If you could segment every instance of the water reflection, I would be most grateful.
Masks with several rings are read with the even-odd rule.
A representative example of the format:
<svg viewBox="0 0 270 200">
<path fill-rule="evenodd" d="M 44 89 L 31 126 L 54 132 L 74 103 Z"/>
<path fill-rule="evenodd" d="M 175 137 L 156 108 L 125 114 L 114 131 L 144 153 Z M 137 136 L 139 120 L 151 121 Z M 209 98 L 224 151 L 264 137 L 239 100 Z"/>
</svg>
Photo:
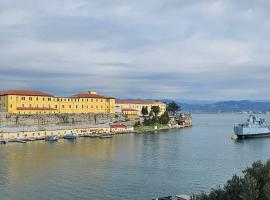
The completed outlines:
<svg viewBox="0 0 270 200">
<path fill-rule="evenodd" d="M 156 196 L 181 193 L 189 193 L 209 190 L 213 186 L 224 183 L 234 172 L 240 174 L 243 169 L 254 161 L 260 159 L 265 160 L 269 158 L 270 144 L 270 138 L 233 142 L 230 138 L 233 124 L 245 120 L 246 116 L 240 115 L 193 115 L 194 127 L 187 129 L 165 131 L 160 133 L 122 135 L 109 139 L 80 138 L 76 141 L 61 140 L 55 144 L 43 141 L 31 142 L 24 144 L 16 144 L 0 145 L 0 191 L 1 199 L 68 199 L 116 199 L 120 200 L 133 199 L 151 199 Z"/>
</svg>

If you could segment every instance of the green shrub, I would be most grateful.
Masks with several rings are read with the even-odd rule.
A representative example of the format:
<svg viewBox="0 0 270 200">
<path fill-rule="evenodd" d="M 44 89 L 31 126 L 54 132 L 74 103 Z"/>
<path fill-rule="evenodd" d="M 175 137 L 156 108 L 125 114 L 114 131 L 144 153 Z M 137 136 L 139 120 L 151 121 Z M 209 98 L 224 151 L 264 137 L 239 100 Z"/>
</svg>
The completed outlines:
<svg viewBox="0 0 270 200">
<path fill-rule="evenodd" d="M 194 195 L 192 196 L 192 200 L 270 200 L 270 160 L 263 164 L 261 161 L 254 162 L 251 167 L 249 167 L 243 171 L 243 177 L 235 175 L 225 184 L 223 188 L 217 187 L 219 188 L 214 189 L 213 188 L 209 194 L 202 193 L 204 194 Z"/>
</svg>

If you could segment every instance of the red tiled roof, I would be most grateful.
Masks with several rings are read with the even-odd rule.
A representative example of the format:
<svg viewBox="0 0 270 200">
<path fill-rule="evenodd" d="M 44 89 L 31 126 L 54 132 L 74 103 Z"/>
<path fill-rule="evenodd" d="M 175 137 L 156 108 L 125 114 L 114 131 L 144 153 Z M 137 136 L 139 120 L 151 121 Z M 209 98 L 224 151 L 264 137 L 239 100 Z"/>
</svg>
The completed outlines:
<svg viewBox="0 0 270 200">
<path fill-rule="evenodd" d="M 85 93 L 79 93 L 72 96 L 72 97 L 87 98 L 100 98 L 111 99 L 115 99 L 113 97 L 101 96 L 102 95 L 92 94 L 88 92 L 83 92 Z"/>
<path fill-rule="evenodd" d="M 134 111 L 138 112 L 138 110 L 129 108 L 123 108 L 122 111 Z"/>
<path fill-rule="evenodd" d="M 122 124 L 112 124 L 111 123 L 110 128 L 126 128 L 128 127 Z"/>
<path fill-rule="evenodd" d="M 58 110 L 54 108 L 39 107 L 17 107 L 17 110 Z"/>
<path fill-rule="evenodd" d="M 136 100 L 116 100 L 116 104 L 156 104 L 161 103 L 163 102 L 155 101 L 150 101 Z"/>
<path fill-rule="evenodd" d="M 3 95 L 15 95 L 30 96 L 51 96 L 51 97 L 54 95 L 50 95 L 50 94 L 38 91 L 24 90 L 8 90 L 4 91 L 0 91 L 0 95 L 2 96 Z"/>
</svg>

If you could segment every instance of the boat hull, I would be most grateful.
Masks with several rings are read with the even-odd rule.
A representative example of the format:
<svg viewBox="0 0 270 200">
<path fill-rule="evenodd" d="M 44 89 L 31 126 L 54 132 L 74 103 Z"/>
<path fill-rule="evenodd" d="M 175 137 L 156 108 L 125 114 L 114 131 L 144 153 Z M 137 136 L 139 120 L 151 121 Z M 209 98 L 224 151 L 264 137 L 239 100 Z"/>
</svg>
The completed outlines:
<svg viewBox="0 0 270 200">
<path fill-rule="evenodd" d="M 270 137 L 270 132 L 266 133 L 259 133 L 253 134 L 239 135 L 236 134 L 238 140 L 239 139 L 244 139 L 255 138 Z"/>
<path fill-rule="evenodd" d="M 78 137 L 77 136 L 76 134 L 69 134 L 67 135 L 66 135 L 62 138 L 70 140 L 74 140 Z"/>
</svg>

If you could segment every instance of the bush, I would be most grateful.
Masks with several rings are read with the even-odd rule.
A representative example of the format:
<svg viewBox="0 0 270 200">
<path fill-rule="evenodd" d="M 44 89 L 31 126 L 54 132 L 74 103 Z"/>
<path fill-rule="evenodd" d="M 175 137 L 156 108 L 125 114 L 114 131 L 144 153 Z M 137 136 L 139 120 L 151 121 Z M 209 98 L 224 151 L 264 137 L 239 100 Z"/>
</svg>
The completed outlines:
<svg viewBox="0 0 270 200">
<path fill-rule="evenodd" d="M 209 194 L 192 195 L 192 200 L 270 200 L 270 159 L 264 165 L 261 161 L 253 162 L 252 166 L 243 171 L 244 176 L 242 177 L 235 175 L 225 184 L 223 188 L 218 187 L 217 189 L 212 189 Z"/>
<path fill-rule="evenodd" d="M 136 121 L 138 122 L 135 122 L 134 127 L 137 127 L 141 125 L 140 121 Z"/>
</svg>

